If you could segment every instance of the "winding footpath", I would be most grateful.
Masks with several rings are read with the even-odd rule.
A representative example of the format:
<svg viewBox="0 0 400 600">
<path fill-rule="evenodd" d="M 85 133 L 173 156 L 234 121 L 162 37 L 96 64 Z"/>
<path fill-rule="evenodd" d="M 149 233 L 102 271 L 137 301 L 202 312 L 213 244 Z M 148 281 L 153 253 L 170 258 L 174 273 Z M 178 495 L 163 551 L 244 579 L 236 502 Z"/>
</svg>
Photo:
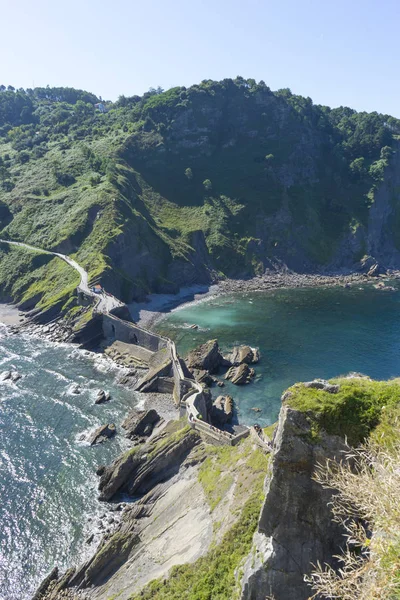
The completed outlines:
<svg viewBox="0 0 400 600">
<path fill-rule="evenodd" d="M 89 285 L 89 279 L 87 271 L 73 259 L 66 255 L 32 246 L 25 243 L 8 240 L 4 239 L 0 239 L 0 243 L 4 243 L 10 245 L 22 247 L 31 251 L 55 256 L 63 260 L 78 272 L 81 278 L 78 290 L 89 296 L 93 297 L 96 303 L 96 311 L 106 313 L 119 306 L 124 305 L 118 299 L 102 290 L 100 293 L 93 292 Z"/>
</svg>

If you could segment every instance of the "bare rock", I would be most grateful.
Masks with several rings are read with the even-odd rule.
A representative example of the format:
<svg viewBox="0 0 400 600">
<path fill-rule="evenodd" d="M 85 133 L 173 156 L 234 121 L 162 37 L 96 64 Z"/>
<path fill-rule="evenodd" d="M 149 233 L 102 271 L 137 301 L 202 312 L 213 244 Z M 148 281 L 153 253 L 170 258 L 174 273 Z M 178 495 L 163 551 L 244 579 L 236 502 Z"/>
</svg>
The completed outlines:
<svg viewBox="0 0 400 600">
<path fill-rule="evenodd" d="M 105 440 L 110 438 L 114 436 L 116 432 L 116 428 L 115 424 L 106 424 L 98 428 L 89 436 L 88 441 L 91 445 L 93 445 L 104 442 Z"/>
<path fill-rule="evenodd" d="M 11 371 L 5 371 L 1 373 L 0 377 L 0 381 L 5 381 L 11 379 Z"/>
<path fill-rule="evenodd" d="M 211 412 L 212 421 L 217 423 L 221 425 L 232 421 L 233 413 L 233 408 L 234 404 L 232 396 L 221 396 L 223 395 L 217 397 L 213 404 Z"/>
<path fill-rule="evenodd" d="M 253 364 L 258 362 L 260 357 L 258 349 L 251 347 L 247 345 L 243 345 L 239 346 L 235 346 L 230 354 L 226 358 L 232 365 L 237 366 L 244 363 L 249 364 Z"/>
<path fill-rule="evenodd" d="M 384 274 L 387 272 L 377 263 L 376 263 L 368 270 L 367 275 L 367 276 L 372 277 L 376 277 L 382 274 Z"/>
<path fill-rule="evenodd" d="M 241 600 L 265 600 L 266 595 L 281 600 L 307 600 L 311 595 L 310 589 L 304 579 L 318 562 L 336 567 L 338 563 L 334 556 L 338 554 L 343 543 L 344 530 L 341 525 L 333 521 L 330 504 L 334 491 L 322 487 L 312 479 L 317 464 L 324 464 L 327 459 L 342 460 L 346 447 L 344 439 L 322 433 L 320 443 L 316 444 L 309 439 L 311 427 L 306 415 L 283 405 L 280 414 L 279 423 L 274 439 L 271 467 L 266 479 L 266 495 L 253 541 L 253 546 L 243 567 L 243 575 Z"/>
<path fill-rule="evenodd" d="M 213 385 L 214 381 L 213 377 L 210 375 L 208 371 L 204 370 L 193 369 L 192 372 L 193 375 L 198 382 L 206 384 L 208 386 Z"/>
<path fill-rule="evenodd" d="M 155 425 L 161 421 L 161 417 L 154 408 L 144 412 L 139 412 L 134 411 L 130 412 L 122 424 L 122 427 L 127 430 L 126 437 L 133 440 L 138 438 L 150 436 L 153 430 Z"/>
<path fill-rule="evenodd" d="M 187 365 L 190 370 L 196 369 L 202 371 L 204 370 L 210 373 L 215 373 L 223 363 L 224 359 L 220 351 L 217 340 L 213 339 L 199 346 L 190 352 L 186 360 Z"/>
<path fill-rule="evenodd" d="M 330 384 L 327 380 L 317 379 L 310 382 L 306 382 L 302 385 L 307 388 L 312 388 L 325 391 L 334 394 L 338 392 L 340 388 L 340 386 L 335 384 Z"/>
<path fill-rule="evenodd" d="M 109 392 L 105 392 L 104 390 L 99 390 L 96 397 L 95 402 L 95 404 L 101 404 L 106 402 L 109 401 L 111 397 Z"/>
<path fill-rule="evenodd" d="M 250 383 L 255 374 L 255 370 L 251 368 L 245 363 L 238 366 L 232 366 L 227 372 L 225 376 L 225 380 L 230 380 L 233 384 L 238 385 L 242 385 Z"/>
<path fill-rule="evenodd" d="M 167 479 L 172 473 L 176 473 L 180 465 L 200 439 L 197 433 L 188 426 L 184 426 L 178 421 L 169 423 L 163 431 L 141 447 L 132 448 L 116 459 L 110 466 L 106 468 L 99 482 L 100 500 L 105 501 L 111 500 L 117 492 L 125 492 L 131 496 L 146 493 L 156 484 Z"/>
</svg>

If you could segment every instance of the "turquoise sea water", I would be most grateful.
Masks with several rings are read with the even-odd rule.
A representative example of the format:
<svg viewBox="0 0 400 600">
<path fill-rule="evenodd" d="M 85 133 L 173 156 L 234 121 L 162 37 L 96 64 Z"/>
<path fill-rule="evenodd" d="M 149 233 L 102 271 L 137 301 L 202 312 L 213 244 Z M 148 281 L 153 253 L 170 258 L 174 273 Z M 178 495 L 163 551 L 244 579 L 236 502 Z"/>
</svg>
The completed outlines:
<svg viewBox="0 0 400 600">
<path fill-rule="evenodd" d="M 177 341 L 178 350 L 184 357 L 188 350 L 209 339 L 217 338 L 223 350 L 229 350 L 233 345 L 246 344 L 258 347 L 261 352 L 261 361 L 255 367 L 257 376 L 254 382 L 246 386 L 235 386 L 229 383 L 223 388 L 213 388 L 213 396 L 229 392 L 236 401 L 240 422 L 250 424 L 256 422 L 265 425 L 275 422 L 279 413 L 281 393 L 293 383 L 317 378 L 328 378 L 354 371 L 361 372 L 375 378 L 384 379 L 400 375 L 400 293 L 377 290 L 370 285 L 362 288 L 355 286 L 350 289 L 339 288 L 297 289 L 255 293 L 235 294 L 202 300 L 174 310 L 158 323 L 156 329 Z M 198 324 L 199 330 L 188 329 L 189 324 Z M 262 408 L 261 414 L 251 411 L 253 407 Z"/>
<path fill-rule="evenodd" d="M 94 471 L 99 464 L 110 463 L 127 445 L 122 435 L 99 446 L 90 447 L 79 439 L 81 435 L 104 423 L 115 422 L 118 428 L 129 408 L 137 404 L 139 397 L 115 383 L 116 370 L 102 357 L 88 356 L 70 346 L 53 344 L 23 336 L 7 336 L 6 329 L 0 326 L 0 371 L 16 369 L 24 376 L 17 383 L 0 382 L 0 600 L 25 600 L 30 598 L 42 578 L 56 565 L 64 569 L 78 562 L 92 550 L 84 541 L 106 507 L 97 501 L 97 477 Z M 99 388 L 110 390 L 112 398 L 108 404 L 94 405 L 94 396 Z M 72 395 L 69 388 L 73 382 L 79 383 L 83 390 L 81 395 Z"/>
</svg>

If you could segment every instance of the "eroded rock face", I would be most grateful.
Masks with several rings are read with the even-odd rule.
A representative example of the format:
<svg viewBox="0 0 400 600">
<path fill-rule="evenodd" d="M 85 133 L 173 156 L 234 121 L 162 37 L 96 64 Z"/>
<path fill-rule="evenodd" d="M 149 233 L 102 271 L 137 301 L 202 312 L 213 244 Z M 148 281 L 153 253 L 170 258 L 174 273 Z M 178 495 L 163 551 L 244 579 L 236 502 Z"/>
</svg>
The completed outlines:
<svg viewBox="0 0 400 600">
<path fill-rule="evenodd" d="M 231 421 L 233 416 L 233 400 L 231 396 L 223 396 L 221 395 L 214 401 L 213 406 L 211 411 L 212 421 L 222 425 Z"/>
<path fill-rule="evenodd" d="M 311 564 L 318 561 L 336 566 L 332 557 L 338 553 L 344 541 L 343 530 L 338 524 L 333 522 L 329 505 L 332 495 L 332 490 L 325 490 L 311 478 L 317 464 L 325 462 L 327 458 L 342 458 L 342 452 L 345 448 L 344 440 L 336 436 L 328 435 L 322 432 L 320 441 L 316 443 L 310 436 L 310 426 L 304 414 L 284 405 L 281 410 L 278 428 L 275 436 L 271 471 L 267 479 L 267 491 L 252 549 L 245 565 L 241 600 L 265 600 L 269 595 L 276 600 L 306 600 L 312 595 L 309 587 L 304 581 L 304 575 L 312 572 Z"/>
<path fill-rule="evenodd" d="M 190 352 L 186 360 L 186 364 L 190 370 L 208 371 L 209 373 L 213 373 L 217 372 L 220 366 L 224 364 L 224 359 L 220 351 L 217 340 L 209 340 L 209 341 L 199 346 Z"/>
<path fill-rule="evenodd" d="M 255 373 L 254 369 L 250 368 L 246 363 L 244 363 L 237 366 L 232 366 L 227 372 L 224 379 L 230 380 L 233 384 L 238 385 L 243 385 L 249 383 L 252 379 L 254 377 Z"/>
<path fill-rule="evenodd" d="M 237 366 L 243 363 L 249 364 L 253 364 L 259 362 L 260 355 L 258 349 L 246 345 L 240 346 L 235 346 L 230 354 L 226 358 L 232 365 Z"/>
<path fill-rule="evenodd" d="M 138 413 L 135 411 L 131 412 L 122 423 L 122 427 L 127 430 L 126 437 L 133 440 L 144 437 L 148 437 L 152 432 L 155 425 L 162 419 L 155 409 L 151 409 L 147 411 Z"/>
<path fill-rule="evenodd" d="M 178 469 L 181 463 L 190 451 L 200 440 L 198 434 L 188 426 L 178 428 L 176 431 L 170 430 L 168 425 L 162 432 L 140 448 L 134 448 L 117 458 L 110 466 L 105 468 L 100 480 L 99 487 L 100 492 L 99 500 L 110 500 L 118 492 L 123 492 L 131 495 L 147 493 L 155 484 L 166 479 Z M 180 426 L 179 425 L 171 424 L 172 428 Z"/>
</svg>

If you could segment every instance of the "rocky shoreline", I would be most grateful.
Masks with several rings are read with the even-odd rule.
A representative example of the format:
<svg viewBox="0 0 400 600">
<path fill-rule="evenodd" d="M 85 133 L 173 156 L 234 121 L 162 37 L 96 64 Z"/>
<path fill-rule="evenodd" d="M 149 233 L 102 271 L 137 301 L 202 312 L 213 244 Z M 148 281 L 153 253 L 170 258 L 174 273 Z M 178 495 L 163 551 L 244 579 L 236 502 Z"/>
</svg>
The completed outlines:
<svg viewBox="0 0 400 600">
<path fill-rule="evenodd" d="M 264 291 L 283 288 L 328 287 L 341 286 L 351 287 L 351 285 L 368 284 L 375 282 L 377 278 L 389 280 L 400 278 L 400 271 L 394 270 L 378 275 L 369 275 L 365 273 L 309 274 L 305 274 L 290 272 L 282 272 L 264 275 L 247 280 L 236 280 L 228 279 L 220 282 L 217 287 L 218 293 L 247 292 Z"/>
<path fill-rule="evenodd" d="M 350 288 L 355 285 L 371 285 L 377 281 L 389 281 L 395 279 L 400 279 L 400 270 L 389 270 L 385 273 L 373 275 L 358 272 L 348 273 L 314 274 L 298 273 L 287 271 L 268 273 L 249 279 L 224 279 L 210 286 L 207 291 L 199 291 L 194 285 L 192 297 L 188 298 L 187 288 L 184 294 L 178 293 L 172 300 L 170 295 L 155 294 L 149 297 L 149 302 L 138 305 L 135 311 L 138 325 L 152 329 L 168 312 L 185 307 L 193 302 L 232 293 L 264 292 L 279 289 L 291 289 L 341 286 Z"/>
</svg>

